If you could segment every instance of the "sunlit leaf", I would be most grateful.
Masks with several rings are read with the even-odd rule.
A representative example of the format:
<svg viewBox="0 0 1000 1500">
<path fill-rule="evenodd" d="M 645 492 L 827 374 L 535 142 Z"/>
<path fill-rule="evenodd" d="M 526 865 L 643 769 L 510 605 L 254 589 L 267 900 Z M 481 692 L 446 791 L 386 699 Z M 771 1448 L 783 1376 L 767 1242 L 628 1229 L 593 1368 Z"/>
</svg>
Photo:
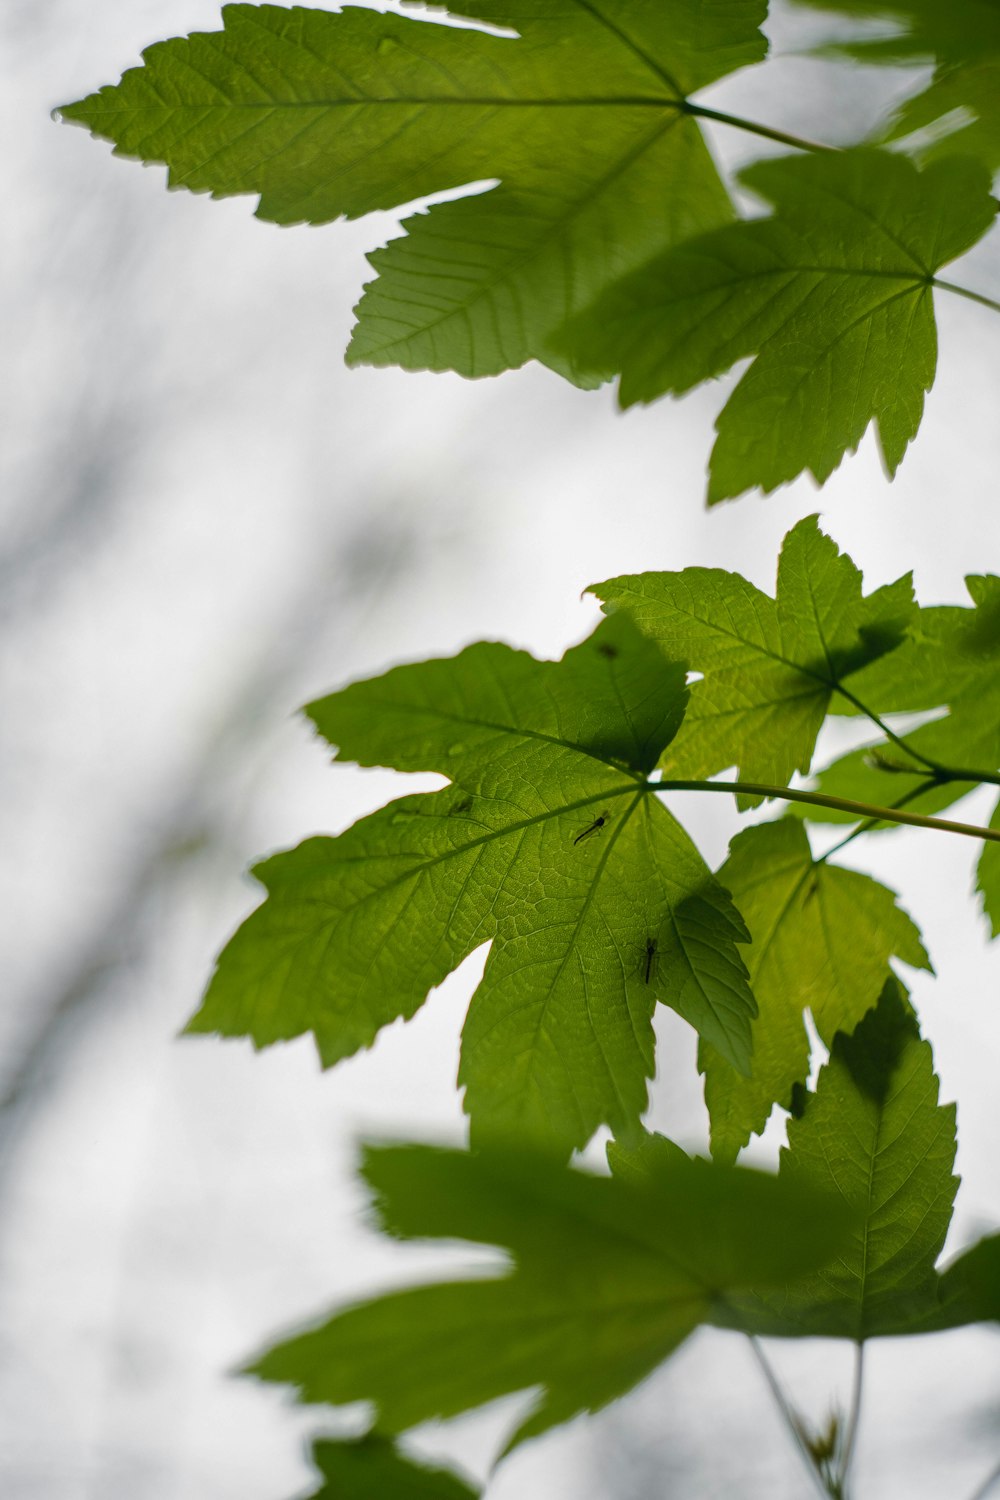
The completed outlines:
<svg viewBox="0 0 1000 1500">
<path fill-rule="evenodd" d="M 455 658 L 399 668 L 310 705 L 309 714 L 343 759 L 446 774 L 447 789 L 398 799 L 337 838 L 315 838 L 256 867 L 269 897 L 230 941 L 191 1029 L 250 1036 L 259 1046 L 312 1031 L 325 1065 L 371 1044 L 383 1025 L 413 1015 L 432 988 L 479 945 L 493 945 L 464 1027 L 460 1076 L 474 1129 L 529 1131 L 565 1150 L 583 1145 L 602 1121 L 624 1129 L 643 1112 L 653 1065 L 652 1015 L 657 998 L 674 1007 L 743 1072 L 750 1066 L 750 1022 L 756 1010 L 737 947 L 747 936 L 737 910 L 646 779 L 684 714 L 684 673 L 620 616 L 554 664 L 496 644 L 473 645 Z"/>
<path fill-rule="evenodd" d="M 896 648 L 914 609 L 909 575 L 863 598 L 861 573 L 809 517 L 794 527 L 784 539 L 774 600 L 737 573 L 696 567 L 673 573 L 650 572 L 616 578 L 592 587 L 606 607 L 623 612 L 668 655 L 704 675 L 692 688 L 689 713 L 660 761 L 667 778 L 707 777 L 735 764 L 742 779 L 787 785 L 794 771 L 808 772 L 818 731 L 837 687 L 867 663 Z"/>
<path fill-rule="evenodd" d="M 774 215 L 717 229 L 669 250 L 614 286 L 560 335 L 555 346 L 598 371 L 620 370 L 622 405 L 684 391 L 755 355 L 717 420 L 718 438 L 710 460 L 709 503 L 727 499 L 758 485 L 768 492 L 807 470 L 822 484 L 875 420 L 887 470 L 894 474 L 921 421 L 925 394 L 933 382 L 938 354 L 932 292 L 935 271 L 974 245 L 990 228 L 996 211 L 986 172 L 973 161 L 955 160 L 919 171 L 908 159 L 885 152 L 860 150 L 759 161 L 739 174 L 744 185 L 775 208 Z"/>
<path fill-rule="evenodd" d="M 940 1298 L 935 1263 L 947 1236 L 958 1179 L 952 1175 L 956 1145 L 955 1106 L 940 1106 L 930 1045 L 921 1039 L 915 1019 L 897 982 L 889 981 L 877 1005 L 850 1034 L 837 1034 L 828 1064 L 821 1070 L 815 1094 L 807 1096 L 799 1116 L 788 1123 L 788 1147 L 782 1151 L 780 1175 L 782 1181 L 837 1192 L 860 1216 L 848 1243 L 821 1271 L 773 1296 L 767 1293 L 742 1301 L 735 1321 L 751 1331 L 794 1336 L 815 1335 L 863 1340 L 876 1336 L 918 1331 Z"/>
<path fill-rule="evenodd" d="M 914 967 L 931 967 L 914 923 L 896 904 L 893 892 L 867 875 L 813 860 L 802 823 L 788 818 L 743 831 L 732 841 L 730 856 L 718 875 L 742 911 L 753 940 L 746 957 L 760 1012 L 753 1028 L 753 1069 L 750 1077 L 740 1077 L 708 1044 L 702 1043 L 698 1059 L 705 1076 L 705 1095 L 711 1119 L 713 1152 L 723 1160 L 732 1159 L 753 1134 L 762 1131 L 775 1102 L 789 1109 L 795 1087 L 808 1079 L 811 1053 L 803 1015 L 807 1008 L 821 1038 L 830 1046 L 836 1033 L 853 1029 L 877 999 L 889 975 L 893 956 Z"/>
<path fill-rule="evenodd" d="M 518 35 L 504 36 L 350 6 L 341 12 L 238 4 L 223 7 L 224 30 L 156 44 L 121 81 L 60 112 L 115 143 L 119 153 L 169 165 L 170 184 L 217 195 L 259 193 L 259 216 L 281 223 L 318 223 L 395 207 L 434 193 L 498 179 L 493 189 L 439 205 L 406 221 L 406 235 L 371 257 L 379 278 L 365 291 L 349 360 L 488 375 L 542 355 L 548 332 L 624 272 L 670 244 L 731 218 L 731 204 L 694 120 L 682 107 L 687 95 L 764 56 L 765 0 L 619 0 L 608 14 L 576 0 L 462 0 L 461 14 Z M 573 362 L 555 361 L 571 377 Z"/>
</svg>

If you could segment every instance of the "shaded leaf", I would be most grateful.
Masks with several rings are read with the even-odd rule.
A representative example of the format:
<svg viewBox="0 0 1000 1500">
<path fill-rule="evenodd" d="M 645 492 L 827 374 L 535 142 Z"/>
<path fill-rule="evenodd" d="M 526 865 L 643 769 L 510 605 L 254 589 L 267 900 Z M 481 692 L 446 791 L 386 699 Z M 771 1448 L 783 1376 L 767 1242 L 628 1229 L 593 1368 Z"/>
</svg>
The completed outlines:
<svg viewBox="0 0 1000 1500">
<path fill-rule="evenodd" d="M 308 713 L 344 759 L 447 774 L 450 787 L 394 801 L 335 839 L 315 838 L 256 867 L 269 896 L 226 947 L 191 1030 L 250 1036 L 258 1046 L 312 1031 L 326 1066 L 371 1043 L 383 1025 L 415 1013 L 431 989 L 482 943 L 494 943 L 464 1028 L 460 1077 L 474 1130 L 524 1130 L 547 1137 L 561 1151 L 583 1145 L 602 1121 L 622 1130 L 642 1114 L 653 1069 L 652 1008 L 660 998 L 712 1039 L 738 1069 L 748 1069 L 753 1001 L 737 946 L 747 938 L 739 913 L 645 778 L 682 718 L 685 676 L 621 616 L 553 664 L 493 643 L 470 647 L 455 658 L 402 667 L 311 704 Z"/>
<path fill-rule="evenodd" d="M 900 985 L 890 980 L 875 1007 L 850 1035 L 840 1032 L 801 1118 L 788 1122 L 788 1146 L 781 1152 L 780 1177 L 782 1181 L 838 1192 L 860 1217 L 847 1245 L 818 1273 L 773 1296 L 765 1294 L 742 1301 L 742 1325 L 752 1332 L 798 1336 L 848 1337 L 860 1342 L 871 1337 L 920 1331 L 940 1295 L 935 1262 L 944 1244 L 958 1181 L 952 1174 L 956 1145 L 955 1106 L 940 1106 L 930 1045 L 923 1040 Z"/>
<path fill-rule="evenodd" d="M 666 777 L 706 777 L 735 764 L 741 778 L 786 786 L 795 770 L 808 772 L 817 735 L 838 685 L 865 664 L 894 650 L 902 639 L 914 605 L 909 575 L 863 598 L 861 572 L 818 528 L 816 516 L 799 522 L 785 537 L 779 561 L 776 594 L 773 600 L 740 575 L 718 569 L 690 568 L 674 573 L 647 573 L 616 578 L 592 587 L 607 608 L 623 612 L 669 656 L 704 675 L 692 688 L 689 712 L 661 761 Z"/>
<path fill-rule="evenodd" d="M 939 756 L 977 755 L 989 762 L 1000 761 L 1000 579 L 994 575 L 967 575 L 965 582 L 973 606 L 941 606 L 920 608 L 910 619 L 906 637 L 892 663 L 873 661 L 862 668 L 851 687 L 865 704 L 882 714 L 948 708 L 948 716 L 916 732 L 929 738 Z M 856 706 L 842 701 L 831 706 L 838 713 L 857 712 Z"/>
<path fill-rule="evenodd" d="M 910 617 L 906 638 L 892 661 L 865 663 L 851 687 L 868 707 L 880 713 L 919 711 L 949 705 L 959 725 L 953 734 L 981 732 L 984 722 L 992 726 L 1000 741 L 1000 579 L 994 575 L 968 575 L 965 581 L 973 606 L 941 606 L 921 608 Z M 833 712 L 854 713 L 857 708 L 845 702 L 832 704 Z"/>
<path fill-rule="evenodd" d="M 742 1078 L 705 1043 L 700 1046 L 699 1063 L 705 1075 L 705 1096 L 711 1119 L 713 1153 L 722 1160 L 732 1159 L 753 1134 L 762 1131 L 775 1102 L 789 1109 L 795 1085 L 804 1083 L 809 1076 L 810 1048 L 802 1012 L 808 1007 L 819 1035 L 829 1047 L 838 1032 L 852 1030 L 878 998 L 890 973 L 893 956 L 914 967 L 931 968 L 916 926 L 896 904 L 894 893 L 868 876 L 824 863 L 814 863 L 801 822 L 787 818 L 743 831 L 731 842 L 729 858 L 718 874 L 743 914 L 753 941 L 746 958 L 759 1011 L 753 1030 L 753 1072 Z"/>
<path fill-rule="evenodd" d="M 622 406 L 693 388 L 755 354 L 717 421 L 718 437 L 710 460 L 709 504 L 759 486 L 767 493 L 807 470 L 822 484 L 875 420 L 887 471 L 894 474 L 921 421 L 924 396 L 934 380 L 937 350 L 932 291 L 935 271 L 976 243 L 992 225 L 996 209 L 985 170 L 972 161 L 959 160 L 918 170 L 909 160 L 886 152 L 858 150 L 760 161 L 740 173 L 742 184 L 775 207 L 774 216 L 726 226 L 677 245 L 613 286 L 557 338 L 556 347 L 597 371 L 620 370 Z"/>
<path fill-rule="evenodd" d="M 648 1182 L 594 1177 L 521 1154 L 493 1153 L 476 1155 L 414 1146 L 367 1149 L 363 1171 L 375 1194 L 379 1220 L 388 1232 L 403 1238 L 459 1239 L 500 1246 L 512 1253 L 513 1265 L 505 1276 L 424 1286 L 396 1292 L 341 1312 L 319 1328 L 279 1345 L 253 1363 L 250 1374 L 297 1386 L 303 1401 L 374 1402 L 378 1430 L 391 1433 L 474 1408 L 507 1393 L 541 1386 L 541 1393 L 507 1448 L 585 1410 L 595 1410 L 634 1386 L 705 1320 L 719 1295 L 732 1289 L 774 1285 L 824 1264 L 845 1242 L 850 1216 L 838 1200 L 760 1173 L 674 1157 Z"/>
<path fill-rule="evenodd" d="M 661 1134 L 648 1131 L 641 1127 L 635 1131 L 627 1142 L 616 1140 L 609 1141 L 606 1150 L 608 1164 L 614 1177 L 641 1186 L 657 1180 L 658 1174 L 665 1171 L 668 1175 L 678 1160 L 687 1160 L 688 1156 L 677 1144 Z"/>
<path fill-rule="evenodd" d="M 119 83 L 61 111 L 115 144 L 119 153 L 168 164 L 170 184 L 213 194 L 260 193 L 259 216 L 282 224 L 351 218 L 468 184 L 500 179 L 494 189 L 439 205 L 406 221 L 407 234 L 371 257 L 379 275 L 362 300 L 349 358 L 353 362 L 454 370 L 472 376 L 492 374 L 542 355 L 546 333 L 618 276 L 662 248 L 732 217 L 729 199 L 694 120 L 681 108 L 686 95 L 764 56 L 764 0 L 621 0 L 610 15 L 571 0 L 463 0 L 462 15 L 520 33 L 514 38 L 352 7 L 341 12 L 233 4 L 223 8 L 224 30 L 156 44 Z M 561 372 L 573 377 L 572 363 L 558 360 Z"/>
<path fill-rule="evenodd" d="M 991 935 L 995 938 L 1000 936 L 1000 843 L 984 843 L 977 870 L 977 890 L 981 893 L 984 912 L 991 924 Z M 1000 829 L 1000 803 L 997 804 L 989 825 L 992 829 Z"/>
<path fill-rule="evenodd" d="M 887 806 L 905 800 L 906 805 L 925 814 L 938 812 L 963 796 L 982 780 L 995 778 L 1000 762 L 1000 579 L 989 575 L 966 578 L 974 608 L 951 606 L 922 609 L 912 618 L 907 638 L 890 659 L 867 664 L 852 680 L 851 689 L 859 701 L 882 716 L 891 712 L 937 709 L 939 718 L 903 734 L 903 746 L 884 738 L 843 756 L 819 774 L 814 786 L 822 792 Z M 802 804 L 795 813 L 814 821 L 856 821 L 851 815 Z M 830 703 L 834 712 L 856 707 L 844 699 Z M 988 873 L 994 855 L 984 853 Z"/>
<path fill-rule="evenodd" d="M 994 1234 L 979 1241 L 956 1257 L 943 1270 L 939 1279 L 937 1306 L 928 1316 L 920 1331 L 929 1331 L 958 1327 L 977 1322 L 1000 1321 L 1000 1234 Z"/>
<path fill-rule="evenodd" d="M 418 1463 L 398 1451 L 394 1444 L 375 1434 L 369 1434 L 361 1439 L 349 1440 L 320 1439 L 313 1444 L 312 1459 L 325 1480 L 322 1486 L 309 1500 L 474 1500 L 481 1493 L 452 1472 Z"/>
<path fill-rule="evenodd" d="M 823 50 L 840 53 L 863 63 L 924 66 L 930 60 L 937 64 L 932 82 L 896 108 L 881 134 L 885 140 L 904 140 L 917 132 L 925 132 L 924 139 L 916 143 L 919 154 L 930 159 L 959 154 L 977 157 L 994 171 L 1000 166 L 1000 12 L 993 0 L 956 0 L 946 5 L 937 0 L 870 0 L 795 0 L 814 8 L 895 22 L 895 28 L 836 42 Z"/>
</svg>

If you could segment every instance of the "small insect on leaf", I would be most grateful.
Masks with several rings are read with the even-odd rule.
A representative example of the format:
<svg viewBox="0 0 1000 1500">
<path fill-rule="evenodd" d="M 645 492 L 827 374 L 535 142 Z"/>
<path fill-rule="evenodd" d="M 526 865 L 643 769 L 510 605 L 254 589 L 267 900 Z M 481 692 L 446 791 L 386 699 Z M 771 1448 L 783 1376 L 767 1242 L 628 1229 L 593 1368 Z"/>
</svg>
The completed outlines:
<svg viewBox="0 0 1000 1500">
<path fill-rule="evenodd" d="M 647 940 L 645 952 L 645 983 L 648 985 L 652 976 L 655 971 L 655 965 L 658 943 L 657 938 L 652 938 Z"/>
<path fill-rule="evenodd" d="M 590 837 L 599 833 L 602 828 L 604 827 L 610 816 L 608 812 L 603 812 L 586 828 L 574 838 L 573 843 L 576 845 Z"/>
</svg>

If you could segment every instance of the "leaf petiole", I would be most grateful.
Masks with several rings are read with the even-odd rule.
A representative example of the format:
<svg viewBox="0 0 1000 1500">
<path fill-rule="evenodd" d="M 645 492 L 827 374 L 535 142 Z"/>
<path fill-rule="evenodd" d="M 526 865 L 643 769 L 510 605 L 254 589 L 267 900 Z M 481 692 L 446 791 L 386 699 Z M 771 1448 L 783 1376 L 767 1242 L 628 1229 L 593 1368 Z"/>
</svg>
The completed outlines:
<svg viewBox="0 0 1000 1500">
<path fill-rule="evenodd" d="M 838 153 L 841 148 L 817 142 L 765 125 L 685 100 L 681 107 L 683 112 L 692 116 L 722 124 L 810 153 Z"/>
<path fill-rule="evenodd" d="M 1000 302 L 985 295 L 959 285 L 932 277 L 931 285 L 939 289 L 948 291 L 995 311 L 1000 312 Z"/>
<path fill-rule="evenodd" d="M 860 1341 L 855 1344 L 855 1357 L 850 1411 L 848 1417 L 841 1454 L 838 1482 L 838 1488 L 841 1494 L 846 1496 L 849 1475 L 854 1455 L 860 1418 L 863 1392 L 865 1344 Z"/>
<path fill-rule="evenodd" d="M 994 772 L 948 767 L 910 746 L 905 739 L 890 728 L 881 717 L 863 703 L 840 682 L 834 685 L 837 692 L 875 725 L 890 741 L 911 758 L 927 768 L 928 776 L 936 785 L 964 781 L 1000 785 L 1000 774 Z M 921 774 L 914 768 L 913 774 Z M 996 308 L 1000 312 L 1000 303 Z"/>
<path fill-rule="evenodd" d="M 823 1500 L 830 1500 L 831 1492 L 819 1470 L 806 1440 L 803 1430 L 757 1337 L 753 1335 L 748 1335 L 750 1346 L 768 1385 L 782 1418 L 792 1437 L 797 1449 Z"/>
</svg>

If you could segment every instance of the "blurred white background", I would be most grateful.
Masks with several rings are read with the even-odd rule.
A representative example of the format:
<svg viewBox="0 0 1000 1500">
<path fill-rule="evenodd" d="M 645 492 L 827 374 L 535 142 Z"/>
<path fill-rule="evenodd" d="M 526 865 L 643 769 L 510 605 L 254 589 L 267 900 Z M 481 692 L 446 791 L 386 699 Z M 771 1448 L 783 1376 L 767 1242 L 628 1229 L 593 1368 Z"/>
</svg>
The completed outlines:
<svg viewBox="0 0 1000 1500">
<path fill-rule="evenodd" d="M 257 898 L 240 873 L 254 856 L 345 825 L 402 789 L 393 774 L 333 768 L 294 710 L 310 696 L 391 665 L 493 637 L 556 656 L 595 623 L 585 585 L 620 571 L 704 564 L 737 568 L 770 590 L 781 535 L 813 509 L 876 585 L 913 566 L 923 602 L 964 601 L 963 574 L 998 567 L 996 378 L 1000 320 L 958 299 L 940 303 L 941 369 L 920 437 L 890 488 L 870 438 L 819 495 L 809 483 L 705 512 L 702 473 L 723 388 L 621 417 L 609 390 L 585 396 L 535 367 L 489 382 L 345 369 L 342 357 L 369 250 L 393 233 L 394 218 L 284 231 L 252 219 L 253 202 L 165 193 L 163 171 L 116 161 L 82 131 L 54 125 L 49 110 L 116 79 L 151 40 L 219 24 L 211 0 L 5 0 L 2 15 L 3 346 L 0 447 L 2 967 L 6 982 L 0 1018 L 0 1491 L 6 1500 L 273 1500 L 310 1493 L 303 1437 L 345 1426 L 328 1412 L 293 1410 L 281 1394 L 225 1375 L 263 1342 L 345 1298 L 421 1274 L 444 1255 L 383 1245 L 362 1225 L 353 1144 L 364 1133 L 459 1139 L 463 1120 L 454 1087 L 460 1023 L 482 959 L 470 960 L 407 1027 L 393 1026 L 371 1051 L 322 1076 L 308 1038 L 255 1056 L 249 1044 L 173 1038 L 196 1004 L 216 950 Z M 489 1500 L 655 1500 L 668 1496 L 804 1497 L 809 1489 L 743 1342 L 707 1333 L 616 1408 L 519 1451 L 492 1479 Z M 864 865 L 897 890 L 923 930 L 940 977 L 912 979 L 947 1099 L 959 1100 L 961 1189 L 950 1245 L 1000 1224 L 996 1040 L 1000 962 L 970 895 L 973 844 L 905 831 L 867 844 Z M 970 1495 L 1000 1448 L 1000 1337 L 982 1330 L 873 1348 L 858 1467 L 861 1500 L 932 1500 Z M 888 82 L 797 56 L 818 20 L 779 13 L 770 25 L 780 56 L 769 71 L 727 81 L 707 101 L 819 137 L 849 139 L 879 116 Z M 700 1150 L 707 1136 L 690 1034 L 664 1013 L 652 1121 Z M 847 1390 L 844 1350 L 812 1344 L 777 1348 L 774 1358 L 818 1423 Z M 484 1473 L 511 1411 L 510 1407 L 417 1435 L 417 1445 Z M 675 807 L 714 864 L 738 824 L 722 798 L 684 797 Z M 955 278 L 1000 296 L 996 237 Z M 720 131 L 712 143 L 727 163 L 759 154 L 760 142 Z M 987 799 L 966 803 L 968 819 L 988 817 Z M 773 1160 L 780 1127 L 755 1152 Z"/>
</svg>

